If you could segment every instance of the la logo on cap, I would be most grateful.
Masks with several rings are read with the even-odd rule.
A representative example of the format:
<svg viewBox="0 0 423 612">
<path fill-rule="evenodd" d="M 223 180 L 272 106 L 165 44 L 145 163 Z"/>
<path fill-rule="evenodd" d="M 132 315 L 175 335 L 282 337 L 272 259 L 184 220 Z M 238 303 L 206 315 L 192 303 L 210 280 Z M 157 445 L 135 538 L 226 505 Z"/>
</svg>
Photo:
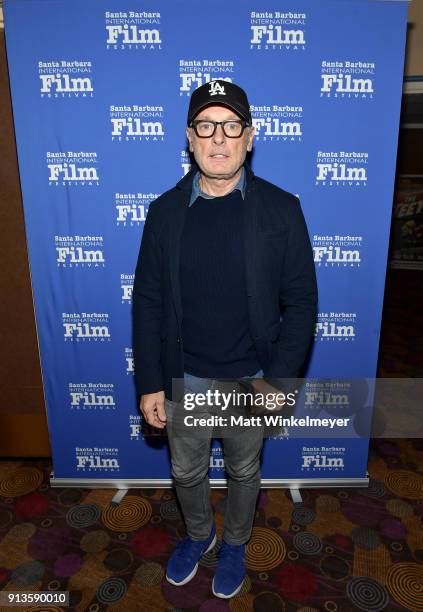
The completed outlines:
<svg viewBox="0 0 423 612">
<path fill-rule="evenodd" d="M 224 88 L 225 87 L 216 81 L 211 81 L 210 84 L 209 95 L 212 96 L 220 94 L 221 95 L 226 95 Z"/>
</svg>

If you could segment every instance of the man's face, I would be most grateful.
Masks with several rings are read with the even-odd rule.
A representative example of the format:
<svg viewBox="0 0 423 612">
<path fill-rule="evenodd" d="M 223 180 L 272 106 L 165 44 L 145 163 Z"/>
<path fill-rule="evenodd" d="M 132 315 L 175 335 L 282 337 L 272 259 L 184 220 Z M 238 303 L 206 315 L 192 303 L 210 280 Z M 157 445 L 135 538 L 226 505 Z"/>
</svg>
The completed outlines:
<svg viewBox="0 0 423 612">
<path fill-rule="evenodd" d="M 222 126 L 218 124 L 215 134 L 209 138 L 198 138 L 193 128 L 187 128 L 186 132 L 189 143 L 189 147 L 202 173 L 211 178 L 230 179 L 235 175 L 244 162 L 247 152 L 252 150 L 254 128 L 247 127 L 239 138 L 227 138 L 223 132 Z M 222 106 L 215 105 L 206 108 L 196 115 L 195 120 L 223 121 L 232 119 L 239 120 L 239 116 L 229 108 Z"/>
</svg>

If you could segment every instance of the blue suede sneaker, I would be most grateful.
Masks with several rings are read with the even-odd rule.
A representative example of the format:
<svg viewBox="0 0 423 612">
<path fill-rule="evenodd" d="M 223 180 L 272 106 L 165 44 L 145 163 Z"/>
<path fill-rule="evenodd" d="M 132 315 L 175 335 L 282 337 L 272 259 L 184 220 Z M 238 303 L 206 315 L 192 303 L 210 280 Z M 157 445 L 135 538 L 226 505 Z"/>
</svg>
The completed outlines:
<svg viewBox="0 0 423 612">
<path fill-rule="evenodd" d="M 228 599 L 237 594 L 241 590 L 245 575 L 245 562 L 246 544 L 236 545 L 231 545 L 222 540 L 222 544 L 218 554 L 218 566 L 213 580 L 212 587 L 213 594 L 217 597 Z"/>
<path fill-rule="evenodd" d="M 205 540 L 197 541 L 193 540 L 188 536 L 179 542 L 175 550 L 170 557 L 167 567 L 166 577 L 167 581 L 174 585 L 180 586 L 189 582 L 196 574 L 198 567 L 198 563 L 202 556 L 214 547 L 216 543 L 216 529 L 214 525 L 209 537 Z"/>
</svg>

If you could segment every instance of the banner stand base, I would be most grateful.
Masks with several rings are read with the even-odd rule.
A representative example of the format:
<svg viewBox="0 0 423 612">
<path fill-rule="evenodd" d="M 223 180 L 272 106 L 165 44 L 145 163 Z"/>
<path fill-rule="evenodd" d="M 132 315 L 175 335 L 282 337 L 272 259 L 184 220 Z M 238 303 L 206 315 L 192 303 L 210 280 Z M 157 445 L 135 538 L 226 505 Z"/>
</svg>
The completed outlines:
<svg viewBox="0 0 423 612">
<path fill-rule="evenodd" d="M 117 493 L 114 496 L 110 503 L 113 505 L 119 505 L 125 496 L 128 492 L 128 489 L 119 489 Z"/>
<path fill-rule="evenodd" d="M 122 490 L 126 490 L 134 488 L 170 488 L 174 485 L 172 479 L 123 479 L 103 478 L 63 478 L 55 477 L 53 472 L 50 473 L 50 487 L 66 487 L 98 489 L 111 488 Z M 361 487 L 366 487 L 370 484 L 368 472 L 365 477 L 349 478 L 331 478 L 277 479 L 269 479 L 265 478 L 261 480 L 261 488 L 288 488 L 292 490 L 303 488 L 313 488 L 317 487 L 324 488 Z M 209 480 L 212 488 L 226 488 L 227 484 L 226 479 L 218 479 L 214 478 Z M 121 498 L 115 503 L 120 503 Z M 293 496 L 293 501 L 296 501 Z"/>
<path fill-rule="evenodd" d="M 295 487 L 296 488 L 291 487 L 290 490 L 292 500 L 294 503 L 302 503 L 303 500 L 302 499 L 300 489 Z"/>
</svg>

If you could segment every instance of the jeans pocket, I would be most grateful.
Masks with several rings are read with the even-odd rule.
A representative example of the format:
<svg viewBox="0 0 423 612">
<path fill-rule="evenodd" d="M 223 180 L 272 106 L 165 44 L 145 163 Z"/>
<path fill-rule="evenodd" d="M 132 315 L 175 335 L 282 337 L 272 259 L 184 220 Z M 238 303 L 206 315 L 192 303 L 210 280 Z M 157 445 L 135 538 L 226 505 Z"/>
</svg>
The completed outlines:
<svg viewBox="0 0 423 612">
<path fill-rule="evenodd" d="M 205 393 L 211 388 L 212 384 L 212 380 L 210 379 L 197 377 L 189 374 L 185 372 L 184 379 L 184 391 L 191 393 Z"/>
<path fill-rule="evenodd" d="M 167 415 L 172 414 L 176 408 L 180 403 L 181 402 L 176 402 L 165 398 L 165 410 Z"/>
</svg>

